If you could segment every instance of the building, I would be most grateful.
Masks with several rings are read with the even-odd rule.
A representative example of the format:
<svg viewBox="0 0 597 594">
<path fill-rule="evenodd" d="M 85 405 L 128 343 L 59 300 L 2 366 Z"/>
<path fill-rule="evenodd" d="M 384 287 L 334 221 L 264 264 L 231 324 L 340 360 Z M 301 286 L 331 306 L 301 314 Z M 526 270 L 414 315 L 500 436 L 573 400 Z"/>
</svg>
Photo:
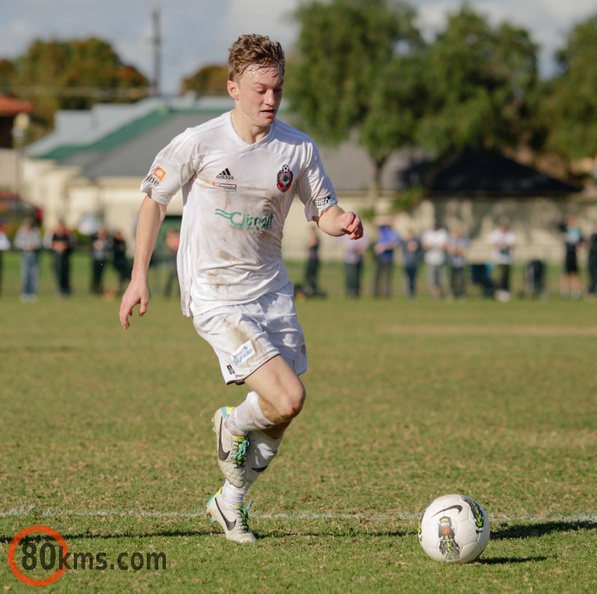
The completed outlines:
<svg viewBox="0 0 597 594">
<path fill-rule="evenodd" d="M 98 218 L 112 230 L 121 229 L 131 246 L 140 200 L 139 185 L 158 151 L 180 132 L 210 119 L 233 107 L 230 98 L 199 98 L 186 96 L 171 100 L 151 98 L 132 105 L 100 104 L 87 111 L 65 111 L 57 113 L 55 132 L 28 147 L 24 173 L 28 199 L 43 209 L 45 225 L 51 225 L 62 216 L 71 227 Z M 504 157 L 494 157 L 490 165 L 487 155 L 475 158 L 469 155 L 446 165 L 434 178 L 425 197 L 416 206 L 394 217 L 395 226 L 403 231 L 410 227 L 421 233 L 439 218 L 446 226 L 464 222 L 472 239 L 472 258 L 487 259 L 488 251 L 484 238 L 500 215 L 508 214 L 522 241 L 516 252 L 527 259 L 535 248 L 542 250 L 540 256 L 552 260 L 560 257 L 561 249 L 556 223 L 572 208 L 589 227 L 597 220 L 595 204 L 570 199 L 579 190 Z M 335 148 L 319 145 L 327 172 L 334 182 L 340 201 L 346 207 L 362 213 L 372 207 L 370 191 L 373 169 L 367 153 L 354 142 L 346 142 Z M 414 159 L 412 153 L 397 151 L 384 167 L 382 179 L 383 192 L 376 198 L 376 212 L 387 213 L 395 196 L 423 175 L 424 161 Z M 297 200 L 289 216 L 283 245 L 286 258 L 304 258 L 307 230 L 301 204 Z M 323 237 L 322 258 L 329 259 L 341 258 L 341 245 L 332 238 Z M 168 216 L 179 217 L 182 211 L 182 199 L 178 195 L 169 207 Z M 283 104 L 280 114 L 281 119 L 288 117 Z M 367 231 L 373 235 L 373 224 L 367 223 Z"/>
</svg>

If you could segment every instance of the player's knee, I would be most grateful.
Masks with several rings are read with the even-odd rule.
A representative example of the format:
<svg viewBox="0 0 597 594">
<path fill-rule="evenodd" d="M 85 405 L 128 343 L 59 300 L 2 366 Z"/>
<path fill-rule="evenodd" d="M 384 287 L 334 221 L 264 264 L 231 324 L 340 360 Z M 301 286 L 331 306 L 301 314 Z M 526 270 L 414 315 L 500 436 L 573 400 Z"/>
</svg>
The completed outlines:
<svg viewBox="0 0 597 594">
<path fill-rule="evenodd" d="M 302 383 L 291 390 L 288 390 L 280 402 L 278 413 L 284 420 L 289 421 L 298 415 L 302 410 L 306 397 L 306 392 Z"/>
</svg>

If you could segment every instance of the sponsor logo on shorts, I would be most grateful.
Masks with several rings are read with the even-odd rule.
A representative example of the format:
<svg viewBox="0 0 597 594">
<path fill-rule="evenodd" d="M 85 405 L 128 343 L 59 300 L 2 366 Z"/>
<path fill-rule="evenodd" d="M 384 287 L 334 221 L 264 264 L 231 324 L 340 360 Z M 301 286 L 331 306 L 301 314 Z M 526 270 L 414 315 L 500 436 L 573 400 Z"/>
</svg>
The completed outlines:
<svg viewBox="0 0 597 594">
<path fill-rule="evenodd" d="M 243 363 L 255 354 L 255 350 L 251 342 L 247 341 L 237 349 L 237 350 L 233 355 L 233 363 L 237 366 Z"/>
</svg>

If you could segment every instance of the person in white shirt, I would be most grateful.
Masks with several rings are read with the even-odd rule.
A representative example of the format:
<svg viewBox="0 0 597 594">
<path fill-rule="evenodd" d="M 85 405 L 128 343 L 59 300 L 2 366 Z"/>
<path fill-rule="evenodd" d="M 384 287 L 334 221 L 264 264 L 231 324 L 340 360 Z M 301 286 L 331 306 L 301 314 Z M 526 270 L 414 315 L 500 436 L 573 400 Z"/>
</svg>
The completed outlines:
<svg viewBox="0 0 597 594">
<path fill-rule="evenodd" d="M 277 452 L 285 431 L 304 405 L 306 393 L 299 376 L 307 369 L 305 338 L 296 317 L 292 286 L 281 256 L 282 229 L 295 194 L 303 203 L 307 220 L 315 222 L 320 230 L 332 236 L 348 235 L 354 241 L 364 234 L 360 217 L 339 207 L 332 183 L 325 173 L 317 147 L 307 135 L 276 119 L 283 93 L 285 58 L 280 44 L 260 35 L 243 35 L 229 48 L 227 92 L 234 100 L 233 110 L 180 134 L 159 152 L 140 188 L 145 194 L 138 217 L 134 262 L 131 281 L 121 301 L 120 322 L 125 330 L 137 304 L 142 317 L 148 309 L 147 269 L 170 198 L 182 188 L 183 214 L 177 261 L 183 314 L 193 317 L 195 329 L 215 350 L 226 383 L 246 384 L 251 391 L 239 406 L 218 408 L 213 418 L 219 465 L 226 479 L 222 488 L 207 502 L 208 515 L 222 527 L 229 541 L 255 542 L 244 501 L 249 488 L 265 470 Z"/>
<path fill-rule="evenodd" d="M 17 232 L 14 242 L 14 247 L 21 251 L 21 301 L 25 303 L 35 302 L 37 298 L 37 289 L 40 264 L 39 266 L 40 255 L 43 245 L 43 239 L 39 228 L 31 218 L 26 218 Z"/>
<path fill-rule="evenodd" d="M 448 231 L 437 222 L 435 222 L 432 229 L 425 231 L 422 236 L 422 245 L 424 252 L 424 259 L 426 267 L 427 277 L 430 291 L 433 297 L 438 298 L 443 297 L 445 293 L 445 275 L 446 253 L 448 242 Z"/>
<path fill-rule="evenodd" d="M 4 231 L 3 227 L 0 225 L 0 297 L 2 294 L 3 268 L 3 252 L 9 250 L 11 246 L 10 241 Z"/>
<path fill-rule="evenodd" d="M 511 267 L 513 262 L 513 254 L 512 252 L 516 242 L 515 234 L 510 228 L 510 224 L 508 218 L 502 217 L 499 221 L 498 225 L 490 234 L 487 241 L 493 250 L 492 258 L 497 270 L 497 277 L 495 296 L 497 300 L 505 302 L 509 301 L 511 297 L 510 286 Z"/>
</svg>

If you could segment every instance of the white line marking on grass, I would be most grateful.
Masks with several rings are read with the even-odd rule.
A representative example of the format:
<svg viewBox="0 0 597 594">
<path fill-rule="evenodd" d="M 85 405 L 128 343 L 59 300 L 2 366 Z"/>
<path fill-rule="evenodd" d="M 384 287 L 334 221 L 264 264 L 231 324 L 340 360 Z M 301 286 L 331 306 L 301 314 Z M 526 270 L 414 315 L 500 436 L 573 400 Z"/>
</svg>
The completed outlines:
<svg viewBox="0 0 597 594">
<path fill-rule="evenodd" d="M 33 516 L 53 518 L 68 517 L 111 517 L 152 518 L 195 518 L 205 516 L 205 510 L 195 512 L 187 511 L 101 510 L 76 510 L 70 509 L 38 508 L 33 505 L 25 505 L 20 507 L 0 512 L 0 518 Z M 420 514 L 404 513 L 371 513 L 303 512 L 297 511 L 288 513 L 261 514 L 257 513 L 252 514 L 253 518 L 291 520 L 309 520 L 314 521 L 327 520 L 331 521 L 346 520 L 353 520 L 379 522 L 385 522 L 393 520 L 414 521 L 420 520 Z M 490 520 L 512 523 L 529 523 L 558 522 L 569 523 L 586 522 L 597 523 L 597 516 L 592 515 L 564 516 L 522 516 L 514 517 L 501 514 L 494 516 L 490 515 Z"/>
</svg>

